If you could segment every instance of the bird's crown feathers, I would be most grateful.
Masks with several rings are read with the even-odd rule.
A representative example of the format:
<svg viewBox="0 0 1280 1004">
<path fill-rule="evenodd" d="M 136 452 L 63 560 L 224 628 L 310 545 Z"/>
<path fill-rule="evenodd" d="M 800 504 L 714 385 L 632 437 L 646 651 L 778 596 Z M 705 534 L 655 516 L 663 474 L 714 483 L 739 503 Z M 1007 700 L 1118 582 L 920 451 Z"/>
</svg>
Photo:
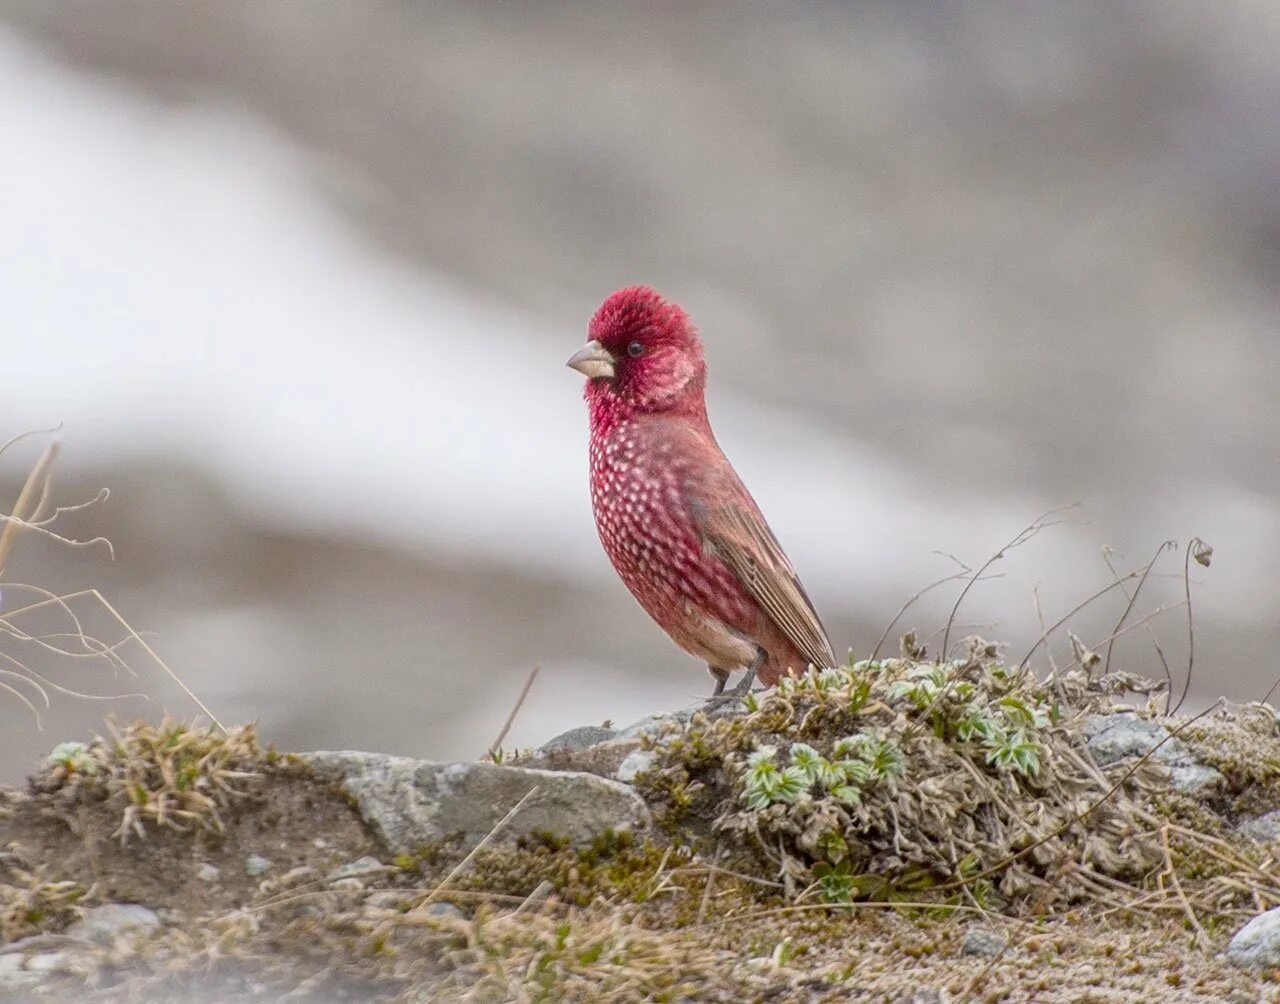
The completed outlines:
<svg viewBox="0 0 1280 1004">
<path fill-rule="evenodd" d="M 618 352 L 625 351 L 631 341 L 648 339 L 654 343 L 701 348 L 697 332 L 684 310 L 679 306 L 666 300 L 650 286 L 638 285 L 620 289 L 608 296 L 595 313 L 589 325 L 589 337 L 598 341 L 608 349 Z"/>
</svg>

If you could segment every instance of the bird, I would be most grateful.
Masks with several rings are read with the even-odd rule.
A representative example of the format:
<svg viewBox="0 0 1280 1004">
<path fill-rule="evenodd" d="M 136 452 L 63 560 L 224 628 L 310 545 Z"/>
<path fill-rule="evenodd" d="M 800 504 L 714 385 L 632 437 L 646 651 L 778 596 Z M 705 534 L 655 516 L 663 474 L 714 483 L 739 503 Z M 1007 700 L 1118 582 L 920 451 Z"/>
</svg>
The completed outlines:
<svg viewBox="0 0 1280 1004">
<path fill-rule="evenodd" d="M 647 285 L 622 288 L 609 295 L 589 320 L 587 341 L 565 363 L 586 378 L 584 396 L 588 412 L 590 491 L 595 523 L 602 546 L 625 587 L 678 647 L 705 663 L 714 682 L 712 702 L 744 697 L 756 681 L 769 688 L 785 676 L 836 665 L 830 639 L 799 577 L 754 500 L 718 444 L 710 424 L 705 401 L 707 370 L 701 337 L 684 310 Z M 747 670 L 741 682 L 725 695 L 726 681 L 737 670 Z"/>
</svg>

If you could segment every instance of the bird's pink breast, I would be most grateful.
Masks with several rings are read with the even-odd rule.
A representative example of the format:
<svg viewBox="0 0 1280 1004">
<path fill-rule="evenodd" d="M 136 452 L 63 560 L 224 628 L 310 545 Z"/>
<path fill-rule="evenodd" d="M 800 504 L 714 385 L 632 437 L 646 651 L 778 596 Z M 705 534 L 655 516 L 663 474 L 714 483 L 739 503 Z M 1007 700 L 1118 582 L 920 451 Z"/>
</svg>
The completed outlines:
<svg viewBox="0 0 1280 1004">
<path fill-rule="evenodd" d="M 652 617 L 670 631 L 677 633 L 682 622 L 691 617 L 710 615 L 739 630 L 747 630 L 753 616 L 754 606 L 733 573 L 703 545 L 684 496 L 689 466 L 698 460 L 680 455 L 671 441 L 645 435 L 636 420 L 623 420 L 609 429 L 593 431 L 590 448 L 592 504 L 601 543 L 622 580 Z"/>
</svg>

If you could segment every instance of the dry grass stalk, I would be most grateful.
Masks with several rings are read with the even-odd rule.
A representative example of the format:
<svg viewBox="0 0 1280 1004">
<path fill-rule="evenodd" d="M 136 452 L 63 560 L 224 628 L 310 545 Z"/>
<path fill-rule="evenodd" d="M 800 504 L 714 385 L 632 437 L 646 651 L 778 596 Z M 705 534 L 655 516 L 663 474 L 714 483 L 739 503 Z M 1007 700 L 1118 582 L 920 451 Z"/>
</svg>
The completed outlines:
<svg viewBox="0 0 1280 1004">
<path fill-rule="evenodd" d="M 948 657 L 950 632 L 957 615 L 969 592 L 994 563 L 1004 558 L 1007 552 L 1028 542 L 1044 529 L 1067 522 L 1062 519 L 1053 519 L 1056 515 L 1076 509 L 1080 503 L 1073 503 L 1069 505 L 1057 507 L 1044 513 L 1025 527 L 986 560 L 970 578 L 958 597 L 948 618 L 939 655 L 944 660 Z"/>
<path fill-rule="evenodd" d="M 100 592 L 91 588 L 60 595 L 38 586 L 8 581 L 3 590 L 34 595 L 35 600 L 0 614 L 0 636 L 58 659 L 105 660 L 115 671 L 136 675 L 120 651 L 130 643 L 137 645 L 168 676 L 221 731 L 226 731 L 221 722 Z M 104 537 L 84 541 L 72 539 L 52 529 L 59 517 L 105 502 L 109 495 L 105 488 L 89 501 L 49 509 L 53 468 L 60 448 L 57 442 L 48 445 L 33 466 L 9 515 L 0 514 L 0 576 L 5 568 L 20 534 L 34 534 L 71 549 L 101 545 L 113 557 L 112 544 Z M 51 691 L 84 700 L 116 700 L 128 697 L 147 699 L 141 694 L 92 694 L 66 687 L 41 673 L 13 651 L 0 651 L 0 691 L 24 704 L 42 726 L 41 706 L 49 709 Z M 106 612 L 125 633 L 121 640 L 109 645 L 87 634 L 72 604 L 80 600 L 90 601 Z M 28 627 L 34 614 L 51 612 L 65 618 L 67 628 L 39 633 Z M 0 455 L 25 436 L 15 437 L 0 447 Z"/>
<path fill-rule="evenodd" d="M 1178 713 L 1188 694 L 1194 674 L 1195 644 L 1194 618 L 1191 600 L 1190 575 L 1190 563 L 1193 559 L 1203 567 L 1209 567 L 1214 549 L 1198 536 L 1193 538 L 1187 543 L 1184 565 L 1183 581 L 1188 617 L 1188 665 L 1182 691 L 1178 701 L 1172 708 L 1172 713 Z M 1166 703 L 1166 713 L 1170 709 Z"/>
<path fill-rule="evenodd" d="M 533 666 L 527 676 L 523 686 L 499 733 L 488 749 L 488 758 L 496 762 L 500 758 L 501 745 L 524 703 L 539 672 L 539 667 Z"/>
<path fill-rule="evenodd" d="M 412 910 L 421 911 L 438 899 L 441 894 L 457 876 L 463 872 L 483 849 L 488 846 L 505 827 L 540 791 L 540 786 L 535 785 L 519 800 L 442 880 Z"/>
<path fill-rule="evenodd" d="M 1108 641 L 1102 672 L 1104 676 L 1109 675 L 1112 657 L 1114 638 L 1118 636 L 1125 621 L 1135 605 L 1145 583 L 1158 559 L 1165 550 L 1176 547 L 1176 541 L 1166 539 L 1157 549 L 1155 553 L 1147 564 L 1142 570 L 1137 586 L 1131 595 L 1126 587 L 1122 586 L 1128 599 L 1127 603 L 1111 635 L 1112 641 Z M 1123 578 L 1116 581 L 1123 582 Z"/>
<path fill-rule="evenodd" d="M 1161 666 L 1168 688 L 1167 694 L 1171 694 L 1173 686 L 1172 672 L 1158 639 L 1153 629 L 1147 624 L 1146 633 L 1151 641 Z M 1103 560 L 1114 579 L 1119 579 L 1119 575 L 1111 559 L 1113 552 L 1109 547 L 1104 546 L 1101 551 Z M 1136 594 L 1130 594 L 1127 586 L 1122 586 L 1127 600 L 1131 603 L 1136 601 Z M 1110 639 L 1108 639 L 1108 655 L 1110 652 Z M 1117 637 L 1119 632 L 1112 636 Z M 1166 704 L 1166 713 L 1168 708 Z"/>
</svg>

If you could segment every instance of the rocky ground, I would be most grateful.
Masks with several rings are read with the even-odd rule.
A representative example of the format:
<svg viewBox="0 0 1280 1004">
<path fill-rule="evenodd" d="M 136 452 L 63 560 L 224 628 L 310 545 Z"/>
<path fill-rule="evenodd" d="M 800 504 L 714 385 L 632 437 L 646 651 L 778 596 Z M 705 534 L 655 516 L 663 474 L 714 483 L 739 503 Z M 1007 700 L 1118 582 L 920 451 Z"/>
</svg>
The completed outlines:
<svg viewBox="0 0 1280 1004">
<path fill-rule="evenodd" d="M 1078 668 L 1045 685 L 976 642 L 968 659 L 938 665 L 905 657 L 828 671 L 749 698 L 744 705 L 658 714 L 627 727 L 578 728 L 534 751 L 496 751 L 486 762 L 443 764 L 357 751 L 284 754 L 261 747 L 250 726 L 222 734 L 173 724 L 118 726 L 91 744 L 61 743 L 26 790 L 0 792 L 0 1000 L 523 1000 L 1266 1001 L 1280 999 L 1280 740 L 1274 711 L 1265 705 L 1219 707 L 1198 719 L 1165 717 L 1112 702 L 1141 683 L 1114 676 L 1100 683 Z"/>
</svg>

